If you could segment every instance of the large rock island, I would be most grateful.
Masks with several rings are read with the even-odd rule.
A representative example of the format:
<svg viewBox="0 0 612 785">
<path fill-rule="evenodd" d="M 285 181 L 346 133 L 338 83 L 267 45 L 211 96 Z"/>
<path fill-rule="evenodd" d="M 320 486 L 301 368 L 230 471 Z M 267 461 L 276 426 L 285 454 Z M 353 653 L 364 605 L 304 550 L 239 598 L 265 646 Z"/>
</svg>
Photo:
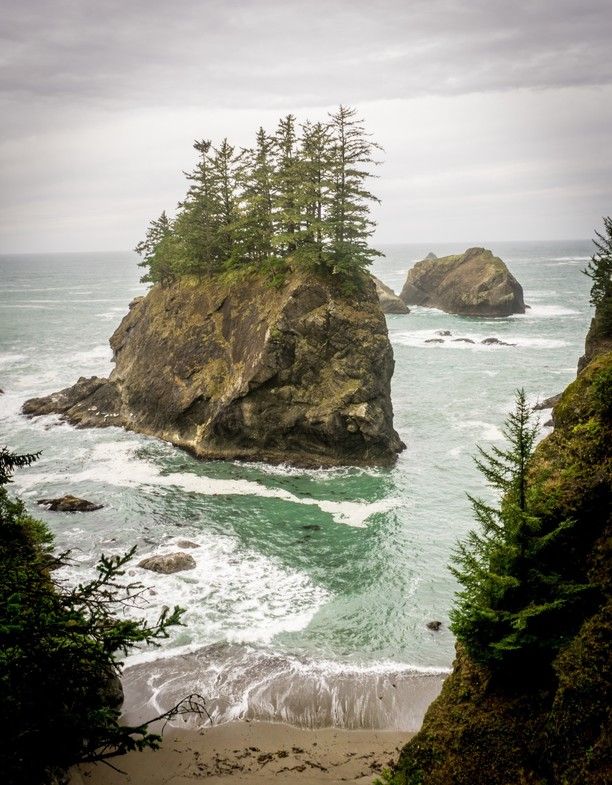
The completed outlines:
<svg viewBox="0 0 612 785">
<path fill-rule="evenodd" d="M 484 248 L 470 248 L 464 254 L 435 258 L 432 253 L 425 259 L 416 263 L 409 273 L 399 298 L 408 305 L 417 305 L 437 308 L 450 313 L 467 316 L 502 317 L 525 312 L 522 287 L 510 272 L 503 261 Z"/>
<path fill-rule="evenodd" d="M 146 296 L 134 302 L 110 341 L 116 366 L 109 378 L 81 378 L 75 385 L 50 396 L 26 401 L 22 411 L 29 416 L 55 413 L 78 427 L 102 427 L 116 425 L 161 438 L 207 459 L 236 459 L 287 462 L 300 466 L 339 465 L 391 465 L 404 446 L 394 429 L 389 386 L 395 363 L 373 281 L 363 275 L 359 291 L 348 294 L 330 277 L 294 271 L 276 288 L 255 274 L 229 284 L 221 278 L 182 278 L 167 286 L 155 285 Z"/>
</svg>

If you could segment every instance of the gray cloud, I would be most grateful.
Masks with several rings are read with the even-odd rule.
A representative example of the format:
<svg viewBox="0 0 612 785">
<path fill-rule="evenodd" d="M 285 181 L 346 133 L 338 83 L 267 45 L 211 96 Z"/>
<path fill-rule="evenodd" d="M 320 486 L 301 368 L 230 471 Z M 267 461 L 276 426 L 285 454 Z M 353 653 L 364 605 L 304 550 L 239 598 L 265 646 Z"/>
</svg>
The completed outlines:
<svg viewBox="0 0 612 785">
<path fill-rule="evenodd" d="M 6 0 L 0 30 L 0 251 L 132 248 L 150 217 L 174 206 L 186 187 L 181 171 L 191 167 L 193 137 L 229 138 L 237 145 L 249 144 L 258 125 L 273 128 L 279 115 L 288 111 L 321 119 L 337 103 L 357 105 L 386 154 L 375 189 L 384 201 L 377 211 L 380 241 L 589 236 L 612 202 L 612 165 L 603 153 L 612 147 L 612 60 L 609 43 L 612 9 L 610 0 L 258 0 L 177 0 L 171 4 L 148 0 Z"/>
<path fill-rule="evenodd" d="M 28 96 L 58 101 L 75 100 L 164 105 L 286 106 L 364 101 L 385 98 L 407 98 L 430 94 L 452 95 L 479 91 L 608 84 L 612 81 L 612 59 L 609 55 L 609 26 L 612 21 L 610 0 L 531 0 L 522 3 L 503 0 L 381 0 L 316 0 L 309 2 L 281 0 L 185 0 L 164 4 L 142 0 L 89 2 L 82 0 L 32 0 L 10 5 L 4 15 L 3 66 L 0 79 L 0 92 L 23 99 Z"/>
</svg>

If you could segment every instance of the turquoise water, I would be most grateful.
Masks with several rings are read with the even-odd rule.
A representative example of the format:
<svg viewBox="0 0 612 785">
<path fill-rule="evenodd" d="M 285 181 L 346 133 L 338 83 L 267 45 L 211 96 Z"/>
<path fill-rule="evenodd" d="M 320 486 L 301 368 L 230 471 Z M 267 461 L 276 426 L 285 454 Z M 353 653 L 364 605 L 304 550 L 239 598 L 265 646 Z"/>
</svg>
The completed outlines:
<svg viewBox="0 0 612 785">
<path fill-rule="evenodd" d="M 41 460 L 17 476 L 15 488 L 54 531 L 59 549 L 71 548 L 75 563 L 63 575 L 70 583 L 91 575 L 99 552 L 116 553 L 138 543 L 139 556 L 176 549 L 175 539 L 186 538 L 198 543 L 196 570 L 163 577 L 133 567 L 133 573 L 152 587 L 145 613 L 154 616 L 162 606 L 178 603 L 187 608 L 186 623 L 159 653 L 135 656 L 134 661 L 209 647 L 217 685 L 237 646 L 252 656 L 292 657 L 318 672 L 332 669 L 442 671 L 451 664 L 454 643 L 446 624 L 455 586 L 446 566 L 454 543 L 473 525 L 465 493 L 487 493 L 471 459 L 476 444 L 499 442 L 505 413 L 512 407 L 514 390 L 523 385 L 532 401 L 560 391 L 573 378 L 590 317 L 587 279 L 581 272 L 592 249 L 588 240 L 569 243 L 497 243 L 493 247 L 523 285 L 529 309 L 525 315 L 496 320 L 474 320 L 416 307 L 410 314 L 387 317 L 396 365 L 392 391 L 396 428 L 408 446 L 393 470 L 306 470 L 242 463 L 202 463 L 164 443 L 116 429 L 79 431 L 52 418 L 25 419 L 18 413 L 24 399 L 58 390 L 83 376 L 108 374 L 112 367 L 108 340 L 134 296 L 143 292 L 135 257 L 131 253 L 0 256 L 0 415 L 0 439 L 16 450 L 42 450 Z M 398 292 L 409 267 L 431 250 L 440 255 L 465 249 L 446 243 L 438 246 L 397 245 L 388 247 L 373 271 Z M 97 513 L 72 516 L 49 513 L 34 505 L 37 498 L 71 492 L 107 505 Z M 493 336 L 517 345 L 511 347 L 461 343 L 425 344 L 441 330 L 477 341 Z M 444 622 L 441 632 L 431 633 L 425 623 L 434 618 Z"/>
</svg>

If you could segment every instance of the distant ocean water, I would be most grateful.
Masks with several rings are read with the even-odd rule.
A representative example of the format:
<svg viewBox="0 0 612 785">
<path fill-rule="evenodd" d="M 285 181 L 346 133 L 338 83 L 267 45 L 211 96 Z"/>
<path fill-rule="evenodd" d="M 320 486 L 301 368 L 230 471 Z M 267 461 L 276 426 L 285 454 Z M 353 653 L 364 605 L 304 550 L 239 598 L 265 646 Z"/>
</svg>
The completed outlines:
<svg viewBox="0 0 612 785">
<path fill-rule="evenodd" d="M 140 683 L 148 683 L 153 704 L 170 682 L 176 694 L 195 683 L 211 698 L 217 720 L 248 715 L 312 724 L 411 726 L 409 678 L 416 674 L 422 681 L 449 668 L 454 644 L 446 623 L 456 587 L 447 567 L 453 545 L 473 524 L 465 493 L 488 493 L 471 460 L 476 444 L 500 443 L 502 426 L 517 387 L 524 386 L 531 402 L 561 391 L 574 376 L 590 317 L 588 279 L 581 273 L 593 249 L 589 241 L 495 244 L 491 246 L 523 285 L 528 313 L 504 319 L 475 320 L 421 308 L 387 318 L 396 364 L 392 390 L 396 429 L 408 446 L 393 469 L 302 470 L 258 464 L 201 462 L 163 442 L 115 429 L 77 430 L 50 417 L 28 421 L 18 413 L 25 399 L 59 390 L 80 377 L 111 372 L 109 339 L 134 296 L 144 292 L 133 253 L 45 254 L 0 257 L 0 441 L 19 451 L 43 451 L 36 465 L 18 474 L 15 487 L 33 511 L 49 523 L 60 549 L 72 548 L 74 563 L 62 577 L 71 584 L 91 575 L 99 552 L 118 553 L 138 543 L 138 556 L 173 550 L 177 539 L 187 538 L 199 544 L 196 570 L 164 577 L 132 567 L 133 575 L 152 587 L 146 614 L 153 618 L 164 604 L 187 607 L 186 622 L 161 649 L 137 654 L 130 659 Z M 400 245 L 383 247 L 386 256 L 376 262 L 372 271 L 398 292 L 412 264 L 431 250 L 438 255 L 465 250 L 463 245 Z M 105 503 L 103 511 L 75 516 L 52 514 L 36 506 L 35 499 L 69 492 Z M 441 329 L 477 343 L 426 344 Z M 517 346 L 483 346 L 479 341 L 492 336 Z M 431 618 L 444 622 L 439 634 L 426 629 Z M 307 692 L 319 708 L 303 707 Z M 191 660 L 168 659 L 191 652 Z M 402 679 L 402 699 L 393 693 Z"/>
</svg>

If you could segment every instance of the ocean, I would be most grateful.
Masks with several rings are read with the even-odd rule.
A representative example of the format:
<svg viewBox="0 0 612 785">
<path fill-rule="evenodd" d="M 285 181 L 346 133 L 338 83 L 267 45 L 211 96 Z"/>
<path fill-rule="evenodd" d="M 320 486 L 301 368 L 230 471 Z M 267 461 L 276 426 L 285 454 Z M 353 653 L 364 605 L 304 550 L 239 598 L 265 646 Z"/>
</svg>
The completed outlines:
<svg viewBox="0 0 612 785">
<path fill-rule="evenodd" d="M 310 470 L 236 462 L 202 462 L 161 441 L 116 429 L 78 430 L 51 417 L 26 420 L 19 412 L 24 399 L 60 390 L 82 376 L 107 375 L 112 367 L 108 341 L 134 296 L 145 292 L 135 254 L 124 252 L 0 256 L 0 441 L 15 451 L 43 451 L 39 461 L 17 474 L 13 488 L 51 528 L 59 550 L 71 549 L 72 562 L 60 578 L 72 585 L 93 575 L 99 553 L 118 554 L 136 544 L 139 550 L 128 575 L 150 587 L 139 613 L 153 619 L 164 605 L 186 607 L 185 622 L 161 648 L 136 652 L 127 659 L 127 695 L 143 715 L 185 692 L 202 691 L 217 722 L 246 717 L 289 721 L 295 724 L 415 729 L 453 659 L 454 643 L 447 619 L 457 586 L 447 567 L 454 545 L 474 524 L 466 492 L 487 497 L 489 492 L 471 460 L 477 445 L 501 444 L 504 418 L 513 405 L 515 389 L 523 386 L 531 403 L 560 391 L 574 378 L 591 314 L 588 279 L 582 272 L 592 251 L 590 240 L 569 242 L 495 243 L 489 247 L 506 262 L 525 290 L 526 314 L 502 319 L 471 319 L 417 307 L 408 315 L 387 316 L 395 360 L 392 394 L 396 428 L 407 446 L 393 469 L 353 468 Z M 438 255 L 465 250 L 465 244 L 403 245 L 381 247 L 386 256 L 376 261 L 372 272 L 398 292 L 411 265 L 431 250 Z M 179 538 L 197 542 L 195 570 L 166 576 L 140 570 L 135 563 L 148 554 L 173 551 Z M 73 515 L 47 512 L 35 500 L 70 492 L 106 505 L 98 512 Z M 442 329 L 476 342 L 426 343 Z M 491 336 L 514 346 L 482 345 Z M 443 622 L 439 633 L 426 628 L 431 619 Z"/>
</svg>

